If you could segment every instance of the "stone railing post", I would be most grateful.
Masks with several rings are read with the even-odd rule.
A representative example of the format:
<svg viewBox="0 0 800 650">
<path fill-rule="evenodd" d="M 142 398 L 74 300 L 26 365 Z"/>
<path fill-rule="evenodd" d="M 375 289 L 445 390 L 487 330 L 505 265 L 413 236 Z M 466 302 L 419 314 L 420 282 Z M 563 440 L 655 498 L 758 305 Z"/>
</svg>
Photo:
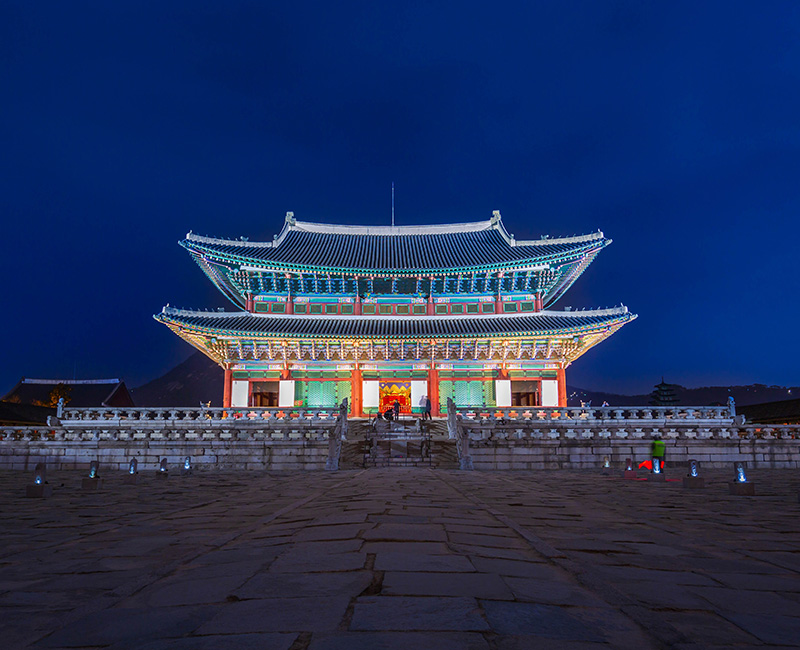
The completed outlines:
<svg viewBox="0 0 800 650">
<path fill-rule="evenodd" d="M 339 463 L 342 445 L 342 440 L 346 438 L 347 428 L 348 400 L 346 397 L 340 405 L 339 412 L 334 428 L 329 432 L 328 445 L 328 455 L 326 461 L 325 469 L 329 471 L 337 471 L 339 468 Z"/>
</svg>

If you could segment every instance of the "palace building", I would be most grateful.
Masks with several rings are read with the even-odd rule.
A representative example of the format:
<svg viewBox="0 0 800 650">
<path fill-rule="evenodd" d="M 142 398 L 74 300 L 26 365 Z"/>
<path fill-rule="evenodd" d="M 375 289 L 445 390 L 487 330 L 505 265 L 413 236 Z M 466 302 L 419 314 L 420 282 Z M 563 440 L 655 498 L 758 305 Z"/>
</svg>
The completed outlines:
<svg viewBox="0 0 800 650">
<path fill-rule="evenodd" d="M 167 307 L 154 317 L 224 368 L 224 407 L 333 407 L 348 397 L 353 417 L 387 409 L 398 399 L 404 412 L 419 412 L 428 396 L 435 416 L 444 411 L 449 397 L 459 406 L 566 406 L 566 368 L 577 358 L 636 317 L 624 307 L 600 310 L 550 309 L 610 241 L 600 232 L 576 237 L 518 241 L 506 231 L 499 212 L 482 222 L 419 226 L 348 226 L 300 222 L 289 212 L 281 232 L 271 242 L 210 238 L 189 233 L 182 243 L 208 277 L 238 307 L 236 311 L 185 310 Z"/>
</svg>

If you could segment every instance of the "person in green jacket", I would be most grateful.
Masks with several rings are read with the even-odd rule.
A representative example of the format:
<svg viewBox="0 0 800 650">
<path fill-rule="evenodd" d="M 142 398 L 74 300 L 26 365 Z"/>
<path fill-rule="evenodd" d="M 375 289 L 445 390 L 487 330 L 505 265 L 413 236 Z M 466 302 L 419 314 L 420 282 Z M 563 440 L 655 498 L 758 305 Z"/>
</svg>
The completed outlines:
<svg viewBox="0 0 800 650">
<path fill-rule="evenodd" d="M 653 441 L 652 446 L 652 458 L 659 458 L 662 469 L 663 469 L 665 461 L 666 450 L 666 446 L 664 441 L 659 437 L 661 436 L 656 436 Z"/>
</svg>

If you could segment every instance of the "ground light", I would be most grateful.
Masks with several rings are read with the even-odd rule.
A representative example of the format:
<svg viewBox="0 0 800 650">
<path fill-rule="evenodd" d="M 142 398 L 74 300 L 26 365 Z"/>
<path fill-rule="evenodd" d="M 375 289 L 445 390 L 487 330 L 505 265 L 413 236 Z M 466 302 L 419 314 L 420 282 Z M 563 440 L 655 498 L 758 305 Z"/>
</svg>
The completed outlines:
<svg viewBox="0 0 800 650">
<path fill-rule="evenodd" d="M 604 456 L 603 458 L 603 462 L 602 466 L 603 470 L 602 474 L 606 476 L 609 475 L 610 471 L 610 460 L 608 456 Z"/>
<path fill-rule="evenodd" d="M 138 481 L 138 462 L 136 458 L 131 458 L 129 462 L 127 471 L 123 478 L 123 483 L 130 484 L 136 484 Z"/>
<path fill-rule="evenodd" d="M 191 460 L 190 456 L 186 456 L 181 470 L 181 476 L 187 476 L 192 474 L 192 467 Z"/>
<path fill-rule="evenodd" d="M 625 463 L 625 468 L 623 472 L 623 477 L 627 479 L 637 479 L 637 473 L 633 466 L 633 458 L 626 458 Z"/>
<path fill-rule="evenodd" d="M 44 463 L 37 463 L 34 470 L 33 483 L 26 486 L 26 498 L 46 498 L 52 496 L 52 486 L 48 484 L 46 477 L 46 467 Z"/>
<path fill-rule="evenodd" d="M 661 482 L 665 482 L 666 480 L 665 475 L 663 471 L 662 461 L 661 457 L 652 456 L 652 469 L 651 473 L 648 477 L 648 481 Z"/>
<path fill-rule="evenodd" d="M 94 491 L 102 486 L 102 480 L 99 476 L 99 460 L 93 460 L 90 464 L 89 473 L 88 477 L 83 477 L 81 486 L 83 490 L 89 490 Z"/>
<path fill-rule="evenodd" d="M 688 462 L 688 474 L 683 479 L 683 487 L 691 489 L 701 488 L 705 488 L 705 479 L 699 475 L 699 464 L 697 460 L 691 459 Z"/>
<path fill-rule="evenodd" d="M 157 473 L 157 477 L 162 478 L 167 478 L 168 476 L 167 458 L 162 458 L 159 463 Z"/>
<path fill-rule="evenodd" d="M 744 461 L 736 461 L 733 463 L 734 475 L 733 479 L 729 485 L 729 494 L 739 496 L 755 496 L 754 484 L 747 480 L 746 471 L 746 466 Z"/>
</svg>

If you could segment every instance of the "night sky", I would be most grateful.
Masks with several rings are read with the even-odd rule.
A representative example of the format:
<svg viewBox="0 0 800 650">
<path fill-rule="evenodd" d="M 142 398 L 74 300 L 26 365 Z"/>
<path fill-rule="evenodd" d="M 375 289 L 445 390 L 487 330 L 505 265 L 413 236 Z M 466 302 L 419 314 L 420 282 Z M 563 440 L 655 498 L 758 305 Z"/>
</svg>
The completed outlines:
<svg viewBox="0 0 800 650">
<path fill-rule="evenodd" d="M 556 307 L 590 308 L 625 304 L 640 317 L 569 367 L 569 384 L 597 390 L 646 392 L 662 378 L 688 386 L 752 383 L 797 385 L 799 307 L 796 290 L 800 229 L 800 3 L 707 1 L 465 2 L 38 2 L 6 0 L 0 4 L 0 212 L 3 224 L 0 263 L 4 287 L 0 395 L 22 377 L 122 377 L 133 387 L 159 375 L 189 355 L 192 349 L 151 318 L 164 305 L 232 308 L 177 243 L 187 233 L 272 239 L 289 209 L 302 221 L 389 225 L 391 182 L 395 182 L 397 225 L 485 220 L 497 208 L 516 239 L 583 234 L 600 229 L 613 240 Z"/>
</svg>

